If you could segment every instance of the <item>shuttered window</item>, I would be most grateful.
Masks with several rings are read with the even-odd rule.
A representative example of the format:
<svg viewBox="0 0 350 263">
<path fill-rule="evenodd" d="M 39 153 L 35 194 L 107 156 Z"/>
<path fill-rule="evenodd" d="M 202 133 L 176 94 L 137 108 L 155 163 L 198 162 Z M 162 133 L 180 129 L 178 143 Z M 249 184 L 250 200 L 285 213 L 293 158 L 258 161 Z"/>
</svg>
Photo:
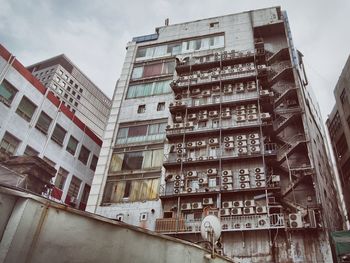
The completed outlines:
<svg viewBox="0 0 350 263">
<path fill-rule="evenodd" d="M 65 139 L 66 131 L 59 125 L 57 123 L 54 129 L 53 133 L 51 137 L 51 139 L 60 145 L 63 145 L 64 137 Z"/>
<path fill-rule="evenodd" d="M 90 154 L 90 152 L 86 147 L 82 146 L 80 151 L 78 159 L 84 164 L 86 165 Z"/>
<path fill-rule="evenodd" d="M 66 150 L 73 155 L 75 155 L 76 150 L 78 145 L 78 140 L 76 139 L 72 136 L 70 136 L 70 138 L 68 142 Z"/>
<path fill-rule="evenodd" d="M 6 80 L 2 80 L 4 81 L 0 84 L 0 101 L 5 104 L 5 105 L 10 106 L 17 92 L 17 89 Z"/>
<path fill-rule="evenodd" d="M 52 120 L 46 113 L 42 111 L 43 112 L 41 112 L 35 127 L 40 131 L 44 133 L 45 134 L 47 134 Z"/>
<path fill-rule="evenodd" d="M 16 111 L 16 113 L 26 120 L 26 121 L 30 122 L 30 120 L 31 120 L 36 108 L 36 105 L 27 98 L 28 97 L 23 96 L 21 102 L 20 102 Z"/>
</svg>

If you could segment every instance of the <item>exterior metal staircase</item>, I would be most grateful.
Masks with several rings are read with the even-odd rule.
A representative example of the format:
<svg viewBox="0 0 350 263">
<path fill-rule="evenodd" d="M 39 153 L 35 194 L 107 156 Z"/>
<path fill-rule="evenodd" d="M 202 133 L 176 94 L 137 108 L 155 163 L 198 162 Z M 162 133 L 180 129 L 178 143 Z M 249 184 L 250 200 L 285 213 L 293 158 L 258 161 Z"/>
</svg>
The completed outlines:
<svg viewBox="0 0 350 263">
<path fill-rule="evenodd" d="M 282 161 L 292 153 L 300 143 L 306 142 L 306 138 L 304 134 L 297 134 L 289 139 L 287 143 L 278 149 L 277 158 L 277 162 L 281 162 Z"/>
</svg>

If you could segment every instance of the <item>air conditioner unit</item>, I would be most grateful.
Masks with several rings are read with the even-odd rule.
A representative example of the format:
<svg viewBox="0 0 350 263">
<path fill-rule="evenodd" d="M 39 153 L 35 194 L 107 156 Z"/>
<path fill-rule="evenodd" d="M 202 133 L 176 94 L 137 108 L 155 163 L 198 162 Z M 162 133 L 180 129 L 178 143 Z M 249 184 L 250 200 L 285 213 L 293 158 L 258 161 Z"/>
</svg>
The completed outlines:
<svg viewBox="0 0 350 263">
<path fill-rule="evenodd" d="M 236 90 L 237 93 L 243 93 L 245 91 L 243 83 L 242 85 L 239 85 Z"/>
<path fill-rule="evenodd" d="M 245 155 L 249 152 L 247 152 L 247 148 L 238 148 L 238 154 L 239 156 L 244 155 Z"/>
<path fill-rule="evenodd" d="M 206 142 L 204 141 L 197 141 L 196 143 L 197 147 L 206 147 Z"/>
<path fill-rule="evenodd" d="M 185 144 L 183 143 L 177 143 L 176 146 L 177 149 L 181 149 L 185 148 Z"/>
<path fill-rule="evenodd" d="M 238 110 L 237 112 L 236 110 L 236 115 L 246 115 L 246 114 L 245 110 Z"/>
<path fill-rule="evenodd" d="M 244 205 L 243 201 L 239 200 L 241 201 L 233 201 L 233 207 L 244 207 Z"/>
<path fill-rule="evenodd" d="M 247 114 L 257 114 L 257 109 L 247 109 Z"/>
<path fill-rule="evenodd" d="M 266 187 L 266 182 L 263 180 L 258 180 L 260 181 L 256 181 L 255 184 L 256 187 Z"/>
<path fill-rule="evenodd" d="M 260 140 L 258 139 L 251 139 L 250 138 L 249 143 L 251 146 L 255 146 L 260 144 Z"/>
<path fill-rule="evenodd" d="M 237 223 L 235 223 L 234 226 L 235 229 L 241 229 L 241 224 Z"/>
<path fill-rule="evenodd" d="M 185 106 L 186 105 L 185 102 L 181 101 L 175 101 L 174 104 L 174 106 Z"/>
<path fill-rule="evenodd" d="M 261 151 L 260 146 L 251 146 L 250 148 L 250 152 L 253 154 L 261 153 Z"/>
<path fill-rule="evenodd" d="M 181 210 L 191 210 L 192 208 L 191 207 L 191 203 L 184 203 L 182 204 L 181 205 Z"/>
<path fill-rule="evenodd" d="M 289 224 L 291 228 L 302 228 L 303 226 L 302 216 L 301 213 L 292 213 L 294 214 L 289 214 Z"/>
<path fill-rule="evenodd" d="M 203 209 L 203 206 L 201 202 L 193 202 L 192 205 L 192 209 Z"/>
<path fill-rule="evenodd" d="M 222 112 L 221 117 L 224 119 L 231 118 L 232 116 L 230 112 Z"/>
<path fill-rule="evenodd" d="M 234 207 L 236 208 L 232 208 L 231 211 L 231 215 L 242 215 L 242 209 L 240 208 Z"/>
<path fill-rule="evenodd" d="M 234 137 L 232 136 L 225 136 L 224 138 L 224 142 L 233 142 L 234 141 Z"/>
<path fill-rule="evenodd" d="M 236 139 L 237 139 L 238 141 L 247 140 L 247 136 L 245 135 L 238 135 Z"/>
<path fill-rule="evenodd" d="M 231 212 L 230 214 L 230 209 L 228 208 L 226 209 L 221 209 L 220 211 L 220 215 L 223 216 L 230 216 Z"/>
<path fill-rule="evenodd" d="M 184 127 L 183 123 L 175 123 L 173 127 L 175 129 L 180 129 Z"/>
<path fill-rule="evenodd" d="M 208 158 L 206 159 L 211 160 L 217 159 L 217 156 L 213 156 L 215 155 L 211 156 L 206 157 Z"/>
<path fill-rule="evenodd" d="M 208 120 L 208 116 L 206 115 L 200 115 L 199 118 L 200 121 L 204 121 Z"/>
<path fill-rule="evenodd" d="M 269 91 L 267 90 L 260 90 L 260 96 L 269 96 Z"/>
<path fill-rule="evenodd" d="M 198 88 L 194 88 L 196 89 L 192 89 L 191 94 L 196 95 L 201 93 L 201 90 Z"/>
<path fill-rule="evenodd" d="M 228 85 L 230 86 L 224 86 L 223 94 L 224 93 L 225 94 L 229 94 L 233 92 L 233 90 L 232 85 Z"/>
<path fill-rule="evenodd" d="M 192 114 L 188 114 L 188 120 L 193 120 L 197 119 L 197 115 L 193 113 Z"/>
<path fill-rule="evenodd" d="M 245 106 L 243 105 L 239 105 L 241 106 L 237 106 L 236 109 L 237 111 L 241 110 L 245 110 Z"/>
<path fill-rule="evenodd" d="M 251 199 L 253 200 L 245 200 L 244 202 L 244 206 L 247 207 L 255 207 L 256 206 L 255 201 L 256 200 Z"/>
<path fill-rule="evenodd" d="M 223 190 L 228 190 L 226 191 L 233 190 L 233 188 L 232 184 L 223 184 L 222 187 Z"/>
<path fill-rule="evenodd" d="M 240 189 L 249 189 L 250 187 L 250 183 L 248 182 L 244 182 L 243 184 L 243 182 L 239 184 Z"/>
<path fill-rule="evenodd" d="M 209 176 L 213 175 L 217 175 L 217 169 L 215 168 L 210 168 L 208 169 L 207 170 L 207 175 L 211 175 Z"/>
<path fill-rule="evenodd" d="M 194 127 L 194 123 L 192 122 L 186 122 L 185 125 L 186 128 L 190 128 Z"/>
<path fill-rule="evenodd" d="M 257 65 L 257 68 L 260 70 L 262 70 L 266 68 L 266 65 L 262 64 L 263 65 Z"/>
<path fill-rule="evenodd" d="M 198 75 L 197 74 L 193 74 L 188 77 L 191 79 L 197 79 L 198 77 Z"/>
<path fill-rule="evenodd" d="M 239 169 L 238 171 L 239 175 L 249 175 L 249 170 L 247 169 Z"/>
<path fill-rule="evenodd" d="M 205 160 L 208 158 L 205 156 L 200 156 L 196 158 L 196 160 L 201 161 Z"/>
<path fill-rule="evenodd" d="M 280 182 L 280 176 L 278 175 L 272 175 L 271 177 L 271 181 L 275 183 L 276 183 Z"/>
<path fill-rule="evenodd" d="M 242 115 L 238 116 L 237 115 L 236 121 L 239 122 L 245 122 L 246 121 L 246 117 Z"/>
<path fill-rule="evenodd" d="M 192 149 L 196 147 L 196 142 L 187 142 L 186 146 L 187 148 Z"/>
<path fill-rule="evenodd" d="M 244 215 L 248 215 L 255 214 L 254 207 L 246 207 L 244 208 L 243 209 L 243 213 Z"/>
<path fill-rule="evenodd" d="M 254 169 L 254 173 L 264 173 L 265 171 L 264 167 L 257 167 Z"/>
<path fill-rule="evenodd" d="M 182 178 L 182 176 L 178 174 L 176 175 L 175 176 L 175 180 L 181 180 Z"/>
<path fill-rule="evenodd" d="M 257 114 L 250 114 L 247 116 L 248 120 L 249 121 L 256 121 L 258 118 Z"/>
<path fill-rule="evenodd" d="M 263 173 L 255 173 L 255 180 L 265 180 L 265 174 Z"/>
<path fill-rule="evenodd" d="M 183 118 L 181 114 L 177 114 L 175 117 L 175 121 L 180 122 L 184 121 L 183 120 Z"/>
<path fill-rule="evenodd" d="M 203 202 L 202 200 L 203 205 L 212 205 L 213 203 L 213 199 L 211 198 L 203 198 Z"/>
<path fill-rule="evenodd" d="M 218 145 L 219 143 L 219 142 L 218 138 L 211 138 L 208 140 L 208 144 L 211 145 Z"/>
<path fill-rule="evenodd" d="M 172 129 L 172 125 L 167 125 L 166 128 L 166 130 Z"/>
<path fill-rule="evenodd" d="M 217 117 L 218 115 L 218 111 L 209 111 L 209 116 L 212 117 Z"/>
<path fill-rule="evenodd" d="M 267 207 L 265 206 L 257 206 L 256 209 L 256 213 L 259 214 L 266 214 L 267 212 Z"/>
<path fill-rule="evenodd" d="M 247 109 L 257 109 L 257 105 L 255 104 L 248 104 L 247 107 Z"/>
<path fill-rule="evenodd" d="M 234 143 L 232 142 L 226 142 L 224 145 L 225 149 L 234 149 Z"/>
<path fill-rule="evenodd" d="M 267 219 L 264 219 L 262 218 L 258 220 L 258 222 L 257 226 L 262 228 L 263 227 L 267 227 L 268 225 Z"/>
<path fill-rule="evenodd" d="M 188 159 L 187 157 L 187 162 L 192 162 L 193 160 L 192 156 L 191 158 L 190 156 Z"/>
<path fill-rule="evenodd" d="M 205 90 L 203 91 L 202 92 L 202 96 L 205 97 L 211 96 L 211 91 L 209 90 Z"/>
<path fill-rule="evenodd" d="M 225 183 L 229 183 L 232 184 L 233 180 L 232 181 L 232 177 L 226 177 L 228 176 L 222 178 L 222 183 L 227 184 Z"/>
<path fill-rule="evenodd" d="M 187 187 L 186 190 L 188 193 L 191 193 L 193 189 L 191 187 Z"/>
<path fill-rule="evenodd" d="M 197 177 L 197 171 L 188 171 L 186 174 L 187 177 Z"/>
<path fill-rule="evenodd" d="M 176 161 L 177 163 L 181 163 L 182 162 L 182 158 L 177 158 Z"/>
<path fill-rule="evenodd" d="M 213 92 L 220 92 L 221 90 L 220 86 L 213 86 L 212 89 Z M 216 72 L 218 73 L 217 70 Z"/>
<path fill-rule="evenodd" d="M 262 113 L 260 116 L 262 120 L 267 120 L 271 118 L 271 115 L 268 113 Z"/>
<path fill-rule="evenodd" d="M 174 188 L 174 194 L 179 194 L 180 193 L 180 189 L 178 188 Z"/>
<path fill-rule="evenodd" d="M 186 155 L 186 150 L 184 149 L 177 149 L 177 154 L 178 156 L 182 156 Z"/>
<path fill-rule="evenodd" d="M 249 138 L 252 139 L 259 139 L 260 137 L 258 133 L 251 133 L 253 134 L 249 134 Z"/>
<path fill-rule="evenodd" d="M 254 82 L 252 82 L 248 84 L 247 90 L 250 91 L 255 91 L 256 89 L 256 83 Z"/>
<path fill-rule="evenodd" d="M 222 204 L 222 208 L 232 208 L 232 201 L 223 201 Z"/>
<path fill-rule="evenodd" d="M 204 185 L 208 183 L 207 178 L 201 178 L 198 180 L 199 184 Z"/>
<path fill-rule="evenodd" d="M 183 187 L 183 183 L 182 180 L 175 180 L 174 183 L 174 188 L 178 188 Z"/>
<path fill-rule="evenodd" d="M 239 177 L 239 181 L 242 182 L 249 182 L 250 180 L 250 179 L 249 175 L 240 175 Z"/>
<path fill-rule="evenodd" d="M 238 141 L 237 142 L 237 146 L 240 147 L 246 147 L 247 145 L 247 141 L 240 140 Z"/>
<path fill-rule="evenodd" d="M 222 176 L 232 176 L 233 175 L 232 170 L 223 170 L 222 172 Z"/>
</svg>

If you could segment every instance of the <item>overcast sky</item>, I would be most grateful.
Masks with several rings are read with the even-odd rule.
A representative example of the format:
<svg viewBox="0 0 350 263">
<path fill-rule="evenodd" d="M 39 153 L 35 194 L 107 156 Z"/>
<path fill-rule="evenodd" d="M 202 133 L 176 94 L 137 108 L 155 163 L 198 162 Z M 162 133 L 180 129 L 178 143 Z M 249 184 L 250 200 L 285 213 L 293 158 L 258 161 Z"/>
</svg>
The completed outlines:
<svg viewBox="0 0 350 263">
<path fill-rule="evenodd" d="M 309 0 L 305 1 L 297 0 L 282 1 L 272 0 L 196 0 L 172 1 L 164 0 L 144 1 L 70 0 L 0 0 L 0 42 L 26 66 L 59 54 L 64 53 L 98 86 L 111 98 L 116 82 L 120 74 L 125 54 L 125 44 L 135 36 L 144 35 L 154 33 L 155 27 L 163 25 L 165 18 L 169 18 L 171 24 L 251 10 L 261 8 L 280 5 L 282 9 L 287 11 L 295 45 L 304 55 L 304 61 L 308 75 L 321 108 L 324 122 L 334 103 L 333 90 L 343 67 L 349 54 L 350 44 L 350 1 L 344 0 Z"/>
</svg>

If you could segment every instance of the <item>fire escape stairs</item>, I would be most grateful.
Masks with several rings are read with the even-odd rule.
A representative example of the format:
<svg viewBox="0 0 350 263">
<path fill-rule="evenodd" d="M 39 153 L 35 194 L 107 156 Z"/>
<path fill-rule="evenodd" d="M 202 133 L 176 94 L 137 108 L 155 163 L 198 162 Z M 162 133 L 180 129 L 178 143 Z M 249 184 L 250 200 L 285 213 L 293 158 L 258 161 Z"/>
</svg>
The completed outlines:
<svg viewBox="0 0 350 263">
<path fill-rule="evenodd" d="M 304 134 L 297 134 L 288 140 L 288 142 L 278 149 L 277 158 L 277 162 L 280 163 L 287 157 L 293 153 L 297 146 L 301 143 L 306 142 L 306 138 Z"/>
<path fill-rule="evenodd" d="M 303 181 L 306 176 L 304 175 L 302 175 L 302 176 L 293 181 L 288 185 L 286 189 L 284 189 L 281 193 L 282 197 L 284 197 L 288 194 L 297 186 Z"/>
<path fill-rule="evenodd" d="M 297 88 L 291 88 L 286 90 L 281 93 L 276 91 L 274 91 L 275 97 L 274 106 L 276 107 L 280 105 L 283 101 L 286 98 L 292 94 L 296 89 Z"/>
<path fill-rule="evenodd" d="M 304 206 L 288 199 L 286 198 L 284 198 L 280 200 L 281 204 L 293 209 L 302 213 L 302 216 L 306 216 L 307 214 L 307 207 Z"/>
<path fill-rule="evenodd" d="M 277 134 L 283 130 L 288 124 L 292 119 L 298 115 L 297 113 L 288 113 L 281 116 L 275 120 L 274 119 L 273 126 L 273 127 L 275 134 Z"/>
<path fill-rule="evenodd" d="M 283 55 L 287 52 L 289 54 L 288 48 L 283 48 L 278 51 L 274 53 L 270 52 L 269 51 L 269 56 L 267 57 L 267 61 L 270 65 L 278 60 L 279 57 Z"/>
</svg>

